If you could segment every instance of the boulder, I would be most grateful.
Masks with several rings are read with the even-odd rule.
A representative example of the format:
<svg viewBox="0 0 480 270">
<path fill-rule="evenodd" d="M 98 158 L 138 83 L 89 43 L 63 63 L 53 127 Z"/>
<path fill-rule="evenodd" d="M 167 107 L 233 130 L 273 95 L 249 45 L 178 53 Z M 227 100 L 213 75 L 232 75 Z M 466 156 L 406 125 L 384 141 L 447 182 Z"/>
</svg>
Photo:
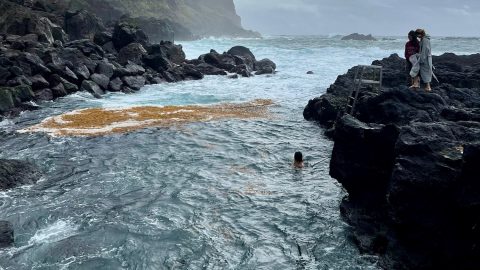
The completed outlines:
<svg viewBox="0 0 480 270">
<path fill-rule="evenodd" d="M 38 74 L 34 76 L 29 78 L 32 84 L 32 88 L 33 90 L 42 89 L 48 87 L 49 87 L 50 84 L 49 83 L 42 75 Z"/>
<path fill-rule="evenodd" d="M 108 88 L 108 90 L 113 92 L 117 92 L 121 91 L 123 84 L 122 80 L 118 77 L 110 81 Z"/>
<path fill-rule="evenodd" d="M 15 101 L 12 94 L 12 91 L 10 91 L 10 88 L 0 88 L 0 114 L 7 112 L 15 107 Z"/>
<path fill-rule="evenodd" d="M 172 63 L 169 61 L 167 57 L 160 53 L 156 53 L 158 54 L 148 55 L 143 58 L 143 61 L 145 64 L 147 66 L 158 72 L 166 71 L 172 67 Z"/>
<path fill-rule="evenodd" d="M 146 47 L 150 44 L 147 36 L 139 27 L 129 24 L 125 22 L 121 22 L 116 24 L 114 28 L 112 39 L 113 44 L 116 50 L 119 50 L 131 43 L 139 43 Z"/>
<path fill-rule="evenodd" d="M 237 66 L 232 70 L 231 71 L 240 75 L 243 77 L 251 77 L 252 75 L 252 70 L 247 65 L 243 64 L 244 65 L 239 65 Z"/>
<path fill-rule="evenodd" d="M 102 31 L 104 32 L 96 32 L 93 39 L 94 43 L 100 46 L 102 46 L 106 44 L 107 43 L 112 41 L 112 33 L 111 33 L 107 31 Z"/>
<path fill-rule="evenodd" d="M 144 48 L 140 43 L 130 43 L 122 48 L 118 53 L 118 57 L 117 59 L 120 64 L 127 64 L 129 60 L 130 61 L 137 64 L 141 65 L 142 64 L 142 60 L 145 55 L 147 55 L 147 51 Z"/>
<path fill-rule="evenodd" d="M 228 49 L 227 54 L 244 57 L 249 59 L 253 61 L 254 63 L 256 60 L 256 59 L 253 53 L 247 48 L 243 46 L 233 46 L 229 51 Z"/>
<path fill-rule="evenodd" d="M 35 93 L 35 100 L 40 101 L 49 101 L 54 99 L 54 97 L 51 89 L 47 88 L 43 88 L 45 89 L 36 90 Z"/>
<path fill-rule="evenodd" d="M 276 64 L 272 61 L 269 59 L 263 59 L 259 61 L 256 61 L 255 64 L 255 70 L 259 71 L 270 70 L 275 71 L 276 69 Z M 271 73 L 273 73 L 272 71 Z"/>
<path fill-rule="evenodd" d="M 255 75 L 274 74 L 275 72 L 275 71 L 272 67 L 268 66 L 258 70 L 255 73 Z"/>
<path fill-rule="evenodd" d="M 90 79 L 99 85 L 103 90 L 107 90 L 110 80 L 108 77 L 102 74 L 98 74 L 96 73 L 92 75 L 91 75 Z"/>
<path fill-rule="evenodd" d="M 0 190 L 6 190 L 17 187 L 21 185 L 27 185 L 36 183 L 41 177 L 41 173 L 36 166 L 28 162 L 23 161 L 11 160 L 0 159 Z"/>
<path fill-rule="evenodd" d="M 145 77 L 139 75 L 137 76 L 126 76 L 122 78 L 123 84 L 135 91 L 140 90 L 145 84 Z"/>
<path fill-rule="evenodd" d="M 8 247 L 13 246 L 14 242 L 14 231 L 13 226 L 10 222 L 4 221 L 0 221 L 0 249 Z"/>
<path fill-rule="evenodd" d="M 93 40 L 96 33 L 106 30 L 102 22 L 94 13 L 83 10 L 79 10 L 77 11 L 68 11 L 65 15 L 65 29 L 67 33 L 72 40 L 88 39 Z"/>
<path fill-rule="evenodd" d="M 58 83 L 58 84 L 52 87 L 51 86 L 51 91 L 54 98 L 57 98 L 66 96 L 68 94 L 63 84 L 62 83 Z"/>
<path fill-rule="evenodd" d="M 106 93 L 94 82 L 89 80 L 84 80 L 81 85 L 80 90 L 89 92 L 90 93 L 96 98 L 102 98 L 100 97 Z"/>
<path fill-rule="evenodd" d="M 21 85 L 26 85 L 31 86 L 32 84 L 32 83 L 26 76 L 23 75 L 13 78 L 7 82 L 7 86 L 12 86 L 10 87 Z"/>
<path fill-rule="evenodd" d="M 0 10 L 2 10 L 2 15 L 0 18 L 0 32 L 22 36 L 29 34 L 35 34 L 39 37 L 37 41 L 52 44 L 56 38 L 64 38 L 63 31 L 61 27 L 51 22 L 49 18 L 41 16 L 41 15 L 21 5 L 8 1 L 0 1 Z"/>
<path fill-rule="evenodd" d="M 95 71 L 97 73 L 105 76 L 109 79 L 112 78 L 112 77 L 114 73 L 115 67 L 113 64 L 106 62 L 99 62 Z"/>
<path fill-rule="evenodd" d="M 194 67 L 200 72 L 205 75 L 227 75 L 227 73 L 226 71 L 215 67 L 209 64 L 205 63 L 202 63 Z"/>
<path fill-rule="evenodd" d="M 139 75 L 143 75 L 145 72 L 145 68 L 144 68 L 141 66 L 131 62 L 129 62 L 126 66 L 122 68 L 118 68 L 114 70 L 114 77 L 134 76 Z"/>
<path fill-rule="evenodd" d="M 80 80 L 85 80 L 90 78 L 90 72 L 88 68 L 84 65 L 77 65 L 79 66 L 75 66 L 73 72 L 74 70 L 74 72 Z"/>
</svg>

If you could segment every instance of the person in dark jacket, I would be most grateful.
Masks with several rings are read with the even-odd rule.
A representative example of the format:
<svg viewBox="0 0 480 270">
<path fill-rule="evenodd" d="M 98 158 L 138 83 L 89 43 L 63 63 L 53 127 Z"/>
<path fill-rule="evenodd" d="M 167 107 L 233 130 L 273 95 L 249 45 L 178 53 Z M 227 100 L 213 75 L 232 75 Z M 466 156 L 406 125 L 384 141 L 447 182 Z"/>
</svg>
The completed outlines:
<svg viewBox="0 0 480 270">
<path fill-rule="evenodd" d="M 420 44 L 417 38 L 417 36 L 416 32 L 412 30 L 412 31 L 409 32 L 408 37 L 409 41 L 406 43 L 405 48 L 406 69 L 407 75 L 408 73 L 408 78 L 411 78 L 408 83 L 410 84 L 414 84 L 413 80 L 414 79 L 410 77 L 410 72 L 413 66 L 413 64 L 411 60 L 411 57 L 419 53 L 420 51 Z"/>
</svg>

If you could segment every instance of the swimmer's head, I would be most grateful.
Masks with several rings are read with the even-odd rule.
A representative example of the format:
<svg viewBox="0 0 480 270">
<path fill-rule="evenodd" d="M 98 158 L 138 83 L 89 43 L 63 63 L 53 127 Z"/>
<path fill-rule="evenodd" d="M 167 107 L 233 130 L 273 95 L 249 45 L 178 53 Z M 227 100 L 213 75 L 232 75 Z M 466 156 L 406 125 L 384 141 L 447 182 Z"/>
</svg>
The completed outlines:
<svg viewBox="0 0 480 270">
<path fill-rule="evenodd" d="M 294 158 L 295 162 L 303 162 L 303 154 L 301 152 L 297 152 L 294 154 Z"/>
</svg>

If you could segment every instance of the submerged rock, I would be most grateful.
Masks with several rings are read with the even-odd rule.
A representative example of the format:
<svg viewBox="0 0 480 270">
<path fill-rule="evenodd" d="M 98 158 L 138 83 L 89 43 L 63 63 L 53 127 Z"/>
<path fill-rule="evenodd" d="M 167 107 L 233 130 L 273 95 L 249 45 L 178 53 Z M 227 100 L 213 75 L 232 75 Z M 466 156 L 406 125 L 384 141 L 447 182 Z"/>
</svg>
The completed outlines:
<svg viewBox="0 0 480 270">
<path fill-rule="evenodd" d="M 14 233 L 13 226 L 10 222 L 4 221 L 0 221 L 0 249 L 12 246 L 14 243 Z"/>
<path fill-rule="evenodd" d="M 37 182 L 41 176 L 40 171 L 32 164 L 28 162 L 22 161 L 10 160 L 0 159 L 0 190 L 5 190 L 17 187 L 17 186 L 24 185 L 33 184 Z"/>
</svg>

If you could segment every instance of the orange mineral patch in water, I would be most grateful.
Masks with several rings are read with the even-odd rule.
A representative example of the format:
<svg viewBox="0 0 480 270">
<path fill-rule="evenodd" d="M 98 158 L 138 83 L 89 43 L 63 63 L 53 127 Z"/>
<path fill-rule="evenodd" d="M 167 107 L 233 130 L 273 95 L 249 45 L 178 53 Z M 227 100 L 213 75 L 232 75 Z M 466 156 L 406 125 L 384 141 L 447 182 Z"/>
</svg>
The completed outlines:
<svg viewBox="0 0 480 270">
<path fill-rule="evenodd" d="M 227 103 L 209 106 L 198 106 L 194 105 L 182 106 L 166 106 L 162 107 L 148 106 L 115 109 L 101 108 L 93 108 L 74 111 L 57 116 L 47 118 L 39 124 L 19 131 L 20 132 L 44 132 L 53 136 L 98 136 L 116 133 L 123 133 L 149 127 L 171 126 L 177 124 L 182 124 L 232 118 L 238 118 L 242 119 L 264 117 L 268 116 L 268 106 L 273 105 L 272 100 L 258 99 L 250 102 L 235 104 L 231 103 Z"/>
</svg>

